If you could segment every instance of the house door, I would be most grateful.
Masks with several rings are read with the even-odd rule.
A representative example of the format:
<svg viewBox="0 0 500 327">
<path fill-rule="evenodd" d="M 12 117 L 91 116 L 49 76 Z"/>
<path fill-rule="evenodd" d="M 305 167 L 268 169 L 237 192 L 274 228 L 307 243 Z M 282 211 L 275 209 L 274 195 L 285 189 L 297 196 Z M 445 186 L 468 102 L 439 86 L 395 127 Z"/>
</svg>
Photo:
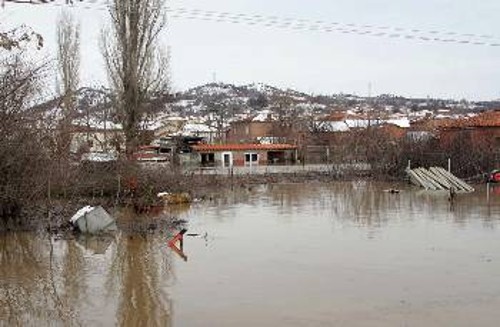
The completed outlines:
<svg viewBox="0 0 500 327">
<path fill-rule="evenodd" d="M 223 167 L 232 167 L 233 163 L 232 153 L 230 152 L 226 152 L 222 153 L 222 159 Z"/>
</svg>

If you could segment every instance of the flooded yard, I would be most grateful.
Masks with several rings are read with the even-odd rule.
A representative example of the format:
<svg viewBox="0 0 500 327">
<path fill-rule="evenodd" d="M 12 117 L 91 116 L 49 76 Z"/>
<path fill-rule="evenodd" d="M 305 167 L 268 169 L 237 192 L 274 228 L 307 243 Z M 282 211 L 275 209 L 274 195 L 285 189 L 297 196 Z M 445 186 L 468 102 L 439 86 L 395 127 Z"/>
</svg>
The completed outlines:
<svg viewBox="0 0 500 327">
<path fill-rule="evenodd" d="M 366 182 L 340 182 L 331 184 L 305 184 L 269 185 L 236 189 L 226 194 L 215 194 L 211 200 L 195 204 L 178 215 L 187 221 L 188 234 L 195 234 L 184 238 L 184 259 L 168 247 L 168 235 L 161 233 L 126 234 L 120 232 L 112 238 L 54 240 L 43 234 L 15 233 L 0 235 L 0 325 L 70 325 L 105 326 L 117 324 L 127 326 L 454 326 L 496 326 L 500 318 L 500 197 L 494 188 L 487 199 L 486 187 L 479 187 L 474 194 L 459 194 L 451 204 L 446 193 L 426 192 L 408 186 Z M 399 188 L 399 193 L 384 192 L 390 188 Z"/>
</svg>

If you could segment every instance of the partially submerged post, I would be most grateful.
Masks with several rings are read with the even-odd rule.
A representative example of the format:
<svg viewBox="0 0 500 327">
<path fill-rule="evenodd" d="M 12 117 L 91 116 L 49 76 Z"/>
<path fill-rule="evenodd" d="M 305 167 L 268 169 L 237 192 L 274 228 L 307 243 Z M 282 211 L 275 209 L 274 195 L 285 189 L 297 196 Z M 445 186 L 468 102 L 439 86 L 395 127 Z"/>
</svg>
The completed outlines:
<svg viewBox="0 0 500 327">
<path fill-rule="evenodd" d="M 187 229 L 183 229 L 175 235 L 168 243 L 168 246 L 176 253 L 185 261 L 187 261 L 187 257 L 183 251 L 183 237 L 184 235 L 187 231 Z M 176 244 L 178 242 L 179 242 L 179 246 L 178 248 Z"/>
<path fill-rule="evenodd" d="M 178 241 L 180 244 L 180 248 L 182 251 L 183 247 L 183 237 L 184 235 L 187 231 L 187 229 L 183 229 L 177 233 L 168 243 L 169 246 L 175 246 L 175 245 Z"/>
</svg>

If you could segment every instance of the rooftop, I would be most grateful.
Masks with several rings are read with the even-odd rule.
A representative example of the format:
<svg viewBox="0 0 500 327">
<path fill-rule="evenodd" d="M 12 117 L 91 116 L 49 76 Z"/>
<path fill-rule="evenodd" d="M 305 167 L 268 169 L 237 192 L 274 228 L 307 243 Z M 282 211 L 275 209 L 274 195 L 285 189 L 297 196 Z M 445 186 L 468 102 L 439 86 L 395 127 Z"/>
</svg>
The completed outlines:
<svg viewBox="0 0 500 327">
<path fill-rule="evenodd" d="M 450 119 L 446 121 L 446 124 L 442 124 L 441 127 L 448 128 L 471 128 L 494 127 L 500 127 L 500 110 L 496 110 L 494 111 L 490 111 L 484 112 L 474 116 L 465 118 L 457 119 Z"/>
<path fill-rule="evenodd" d="M 500 111 L 489 111 L 480 114 L 476 116 L 470 118 L 466 120 L 466 125 L 469 127 L 500 127 Z"/>
<path fill-rule="evenodd" d="M 295 145 L 287 144 L 200 144 L 192 146 L 193 150 L 200 152 L 208 152 L 231 151 L 246 151 L 250 150 L 257 151 L 266 151 L 293 150 L 297 148 Z"/>
</svg>

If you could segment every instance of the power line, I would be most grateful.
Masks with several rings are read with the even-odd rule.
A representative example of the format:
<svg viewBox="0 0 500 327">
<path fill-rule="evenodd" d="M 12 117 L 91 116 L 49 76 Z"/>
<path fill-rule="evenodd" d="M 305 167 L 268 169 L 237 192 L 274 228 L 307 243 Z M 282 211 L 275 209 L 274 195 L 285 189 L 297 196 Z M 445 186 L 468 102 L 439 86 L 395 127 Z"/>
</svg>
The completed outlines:
<svg viewBox="0 0 500 327">
<path fill-rule="evenodd" d="M 479 45 L 495 47 L 500 47 L 500 39 L 497 43 L 497 39 L 494 35 L 466 33 L 463 34 L 455 32 L 434 30 L 430 31 L 415 29 L 407 29 L 399 27 L 366 25 L 350 23 L 330 22 L 315 20 L 288 18 L 283 18 L 275 16 L 266 16 L 254 14 L 232 13 L 183 8 L 173 8 L 169 7 L 166 11 L 170 13 L 170 18 L 177 18 L 218 22 L 252 25 L 258 25 L 266 27 L 304 31 L 335 32 L 345 34 L 352 34 L 364 36 L 368 36 L 405 39 L 431 42 L 452 43 L 466 45 Z"/>
<path fill-rule="evenodd" d="M 471 45 L 479 46 L 500 47 L 500 37 L 490 34 L 460 33 L 451 31 L 437 30 L 428 30 L 413 28 L 408 28 L 389 26 L 372 25 L 319 20 L 304 19 L 257 14 L 237 13 L 186 8 L 187 7 L 165 7 L 169 18 L 212 22 L 221 23 L 228 23 L 279 29 L 298 31 L 313 31 L 327 33 L 335 33 L 386 38 L 439 43 L 446 44 Z M 69 6 L 59 3 L 51 3 L 49 6 L 76 8 L 94 10 L 107 11 L 107 3 L 98 3 L 99 0 L 90 0 L 91 5 L 79 3 Z"/>
<path fill-rule="evenodd" d="M 410 29 L 398 27 L 371 25 L 366 25 L 351 23 L 345 23 L 334 21 L 329 21 L 301 19 L 287 17 L 267 16 L 255 14 L 233 13 L 184 8 L 176 8 L 168 7 L 166 11 L 174 13 L 174 17 L 180 17 L 188 15 L 195 17 L 201 17 L 207 20 L 234 20 L 239 22 L 243 21 L 254 22 L 262 22 L 268 25 L 286 26 L 293 25 L 303 26 L 308 25 L 310 30 L 318 29 L 322 29 L 330 27 L 341 27 L 355 29 L 365 29 L 387 31 L 393 31 L 393 33 L 419 33 L 438 36 L 489 39 L 493 39 L 498 38 L 495 35 L 467 33 L 460 33 L 448 31 L 430 30 Z"/>
</svg>

